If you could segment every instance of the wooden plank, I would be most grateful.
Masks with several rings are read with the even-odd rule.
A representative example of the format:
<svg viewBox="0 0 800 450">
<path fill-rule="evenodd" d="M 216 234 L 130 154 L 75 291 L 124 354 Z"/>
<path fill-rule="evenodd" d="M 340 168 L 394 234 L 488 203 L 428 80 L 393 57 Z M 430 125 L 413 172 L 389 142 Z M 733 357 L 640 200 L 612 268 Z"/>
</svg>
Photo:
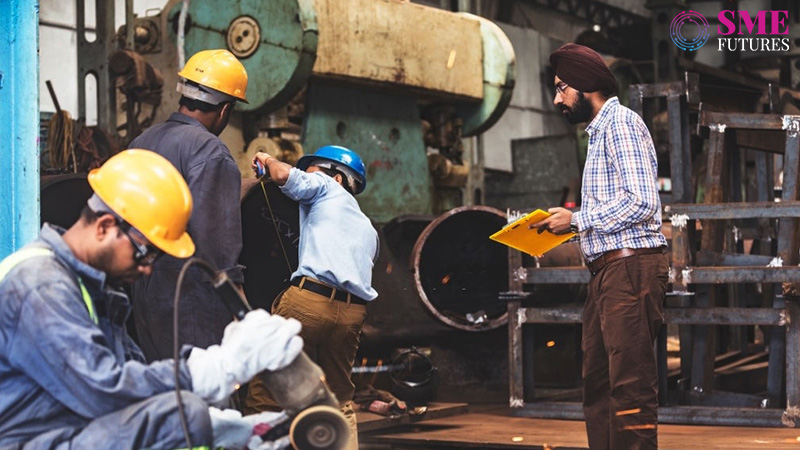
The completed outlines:
<svg viewBox="0 0 800 450">
<path fill-rule="evenodd" d="M 318 77 L 340 79 L 365 84 L 390 85 L 395 88 L 405 87 L 444 96 L 478 100 L 483 98 L 483 48 L 479 21 L 466 16 L 408 2 L 364 0 L 316 0 L 319 40 L 313 74 Z"/>
</svg>

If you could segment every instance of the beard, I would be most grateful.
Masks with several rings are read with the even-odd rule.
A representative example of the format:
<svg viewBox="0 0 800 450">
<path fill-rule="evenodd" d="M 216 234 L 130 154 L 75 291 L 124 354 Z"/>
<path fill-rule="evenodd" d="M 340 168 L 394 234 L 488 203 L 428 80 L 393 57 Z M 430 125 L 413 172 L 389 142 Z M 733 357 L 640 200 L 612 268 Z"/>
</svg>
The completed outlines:
<svg viewBox="0 0 800 450">
<path fill-rule="evenodd" d="M 127 284 L 131 284 L 142 276 L 138 270 L 138 266 L 134 265 L 125 269 L 114 269 L 116 256 L 115 251 L 112 247 L 105 247 L 100 249 L 90 265 L 99 270 L 103 271 L 106 275 L 106 283 L 112 287 L 119 288 Z"/>
<path fill-rule="evenodd" d="M 592 114 L 592 105 L 584 96 L 583 92 L 577 92 L 577 99 L 572 107 L 570 107 L 563 103 L 559 104 L 558 106 L 562 113 L 570 124 L 575 124 L 589 122 Z"/>
</svg>

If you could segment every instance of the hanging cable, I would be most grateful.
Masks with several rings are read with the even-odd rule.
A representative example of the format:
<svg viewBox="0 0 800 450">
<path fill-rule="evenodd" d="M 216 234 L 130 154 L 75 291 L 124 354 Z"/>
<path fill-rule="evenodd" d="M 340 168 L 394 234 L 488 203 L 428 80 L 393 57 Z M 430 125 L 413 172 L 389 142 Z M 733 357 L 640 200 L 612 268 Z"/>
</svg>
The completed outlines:
<svg viewBox="0 0 800 450">
<path fill-rule="evenodd" d="M 284 246 L 282 237 L 277 224 L 277 221 L 274 216 L 273 212 L 265 187 L 264 182 L 260 180 L 260 183 L 269 212 L 273 223 L 277 238 L 279 243 L 289 272 L 290 277 L 294 270 L 289 262 L 288 255 Z"/>
<path fill-rule="evenodd" d="M 49 156 L 51 168 L 68 169 L 71 158 L 72 160 L 73 171 L 77 173 L 77 166 L 74 151 L 74 123 L 68 111 L 62 110 L 54 89 L 50 80 L 46 80 L 46 84 L 52 101 L 56 110 L 55 114 L 50 119 L 48 125 L 48 132 L 46 140 L 46 149 Z"/>
<path fill-rule="evenodd" d="M 173 321 L 173 346 L 174 378 L 175 390 L 179 416 L 187 446 L 187 450 L 193 448 L 180 392 L 180 368 L 179 351 L 180 347 L 179 340 L 179 304 L 181 289 L 185 275 L 191 265 L 197 264 L 214 276 L 215 270 L 208 262 L 196 257 L 191 257 L 183 266 L 180 272 L 177 280 L 174 300 Z"/>
<path fill-rule="evenodd" d="M 55 113 L 48 123 L 47 146 L 47 151 L 50 156 L 50 163 L 53 168 L 69 169 L 72 164 L 72 170 L 76 171 L 75 157 L 74 152 L 74 123 L 70 115 L 67 111 L 62 110 Z"/>
</svg>

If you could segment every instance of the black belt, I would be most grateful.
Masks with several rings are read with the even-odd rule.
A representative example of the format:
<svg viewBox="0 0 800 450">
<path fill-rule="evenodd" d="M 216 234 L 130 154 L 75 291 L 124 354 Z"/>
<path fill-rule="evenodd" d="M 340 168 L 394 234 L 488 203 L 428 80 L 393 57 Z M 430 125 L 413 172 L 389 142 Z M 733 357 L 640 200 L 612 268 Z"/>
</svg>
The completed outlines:
<svg viewBox="0 0 800 450">
<path fill-rule="evenodd" d="M 334 290 L 333 299 L 342 302 L 348 302 L 348 295 L 350 298 L 349 300 L 351 304 L 367 305 L 367 301 L 346 291 L 333 288 L 317 282 L 307 277 L 302 277 L 291 280 L 291 285 L 299 287 L 303 290 L 307 290 L 330 299 L 331 295 Z"/>
<path fill-rule="evenodd" d="M 664 246 L 653 248 L 639 248 L 635 249 L 627 248 L 609 251 L 602 254 L 594 260 L 587 262 L 587 266 L 592 275 L 596 275 L 601 270 L 608 264 L 616 260 L 636 255 L 642 255 L 666 252 L 666 247 Z"/>
</svg>

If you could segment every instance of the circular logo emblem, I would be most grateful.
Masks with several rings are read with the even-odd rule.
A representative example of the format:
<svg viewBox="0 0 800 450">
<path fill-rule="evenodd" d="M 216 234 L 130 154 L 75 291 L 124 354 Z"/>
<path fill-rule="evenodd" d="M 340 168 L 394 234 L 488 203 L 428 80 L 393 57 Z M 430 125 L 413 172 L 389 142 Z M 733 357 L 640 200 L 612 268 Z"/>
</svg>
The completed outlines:
<svg viewBox="0 0 800 450">
<path fill-rule="evenodd" d="M 693 51 L 703 46 L 709 38 L 709 23 L 703 15 L 697 12 L 691 10 L 682 12 L 676 15 L 672 21 L 670 27 L 670 36 L 676 46 L 686 51 Z"/>
</svg>

